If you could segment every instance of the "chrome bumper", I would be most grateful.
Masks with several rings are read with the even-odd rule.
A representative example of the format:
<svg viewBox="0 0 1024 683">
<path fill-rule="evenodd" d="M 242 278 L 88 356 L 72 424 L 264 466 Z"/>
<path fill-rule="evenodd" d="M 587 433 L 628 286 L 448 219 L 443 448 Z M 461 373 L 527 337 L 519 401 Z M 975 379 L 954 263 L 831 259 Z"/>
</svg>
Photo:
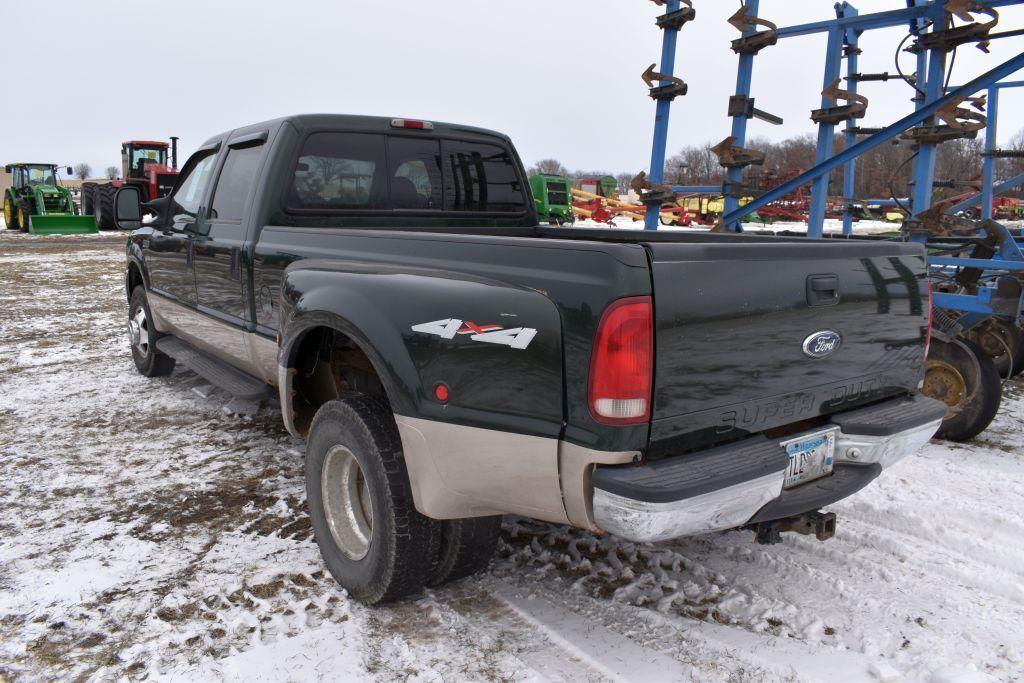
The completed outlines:
<svg viewBox="0 0 1024 683">
<path fill-rule="evenodd" d="M 632 541 L 650 542 L 729 529 L 745 525 L 763 507 L 782 496 L 785 468 L 769 475 L 673 502 L 645 502 L 595 488 L 593 496 L 594 519 L 603 530 Z M 884 469 L 916 451 L 931 439 L 943 420 L 937 419 L 893 434 L 882 436 L 843 433 L 837 425 L 831 425 L 838 430 L 835 451 L 835 465 L 877 466 Z M 860 489 L 855 489 L 839 497 L 844 497 Z"/>
</svg>

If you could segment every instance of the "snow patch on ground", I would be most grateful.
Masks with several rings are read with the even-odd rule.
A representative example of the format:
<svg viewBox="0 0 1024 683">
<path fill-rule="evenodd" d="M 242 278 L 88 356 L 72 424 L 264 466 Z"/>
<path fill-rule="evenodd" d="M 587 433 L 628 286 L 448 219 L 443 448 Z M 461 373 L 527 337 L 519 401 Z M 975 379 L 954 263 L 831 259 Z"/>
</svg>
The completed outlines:
<svg viewBox="0 0 1024 683">
<path fill-rule="evenodd" d="M 666 677 L 713 681 L 832 680 L 978 681 L 1024 679 L 1024 455 L 1022 383 L 1008 385 L 1001 413 L 988 431 L 970 444 L 932 443 L 855 496 L 830 508 L 840 516 L 837 537 L 827 543 L 792 535 L 778 546 L 758 547 L 747 532 L 730 532 L 657 544 L 634 544 L 553 525 L 509 518 L 496 560 L 488 573 L 383 609 L 368 610 L 351 601 L 323 570 L 305 511 L 301 445 L 284 432 L 274 404 L 240 406 L 184 369 L 165 379 L 148 380 L 135 373 L 124 336 L 123 237 L 33 239 L 0 234 L 0 560 L 0 678 L 36 680 L 147 678 L 158 680 L 613 680 L 660 666 Z"/>
</svg>

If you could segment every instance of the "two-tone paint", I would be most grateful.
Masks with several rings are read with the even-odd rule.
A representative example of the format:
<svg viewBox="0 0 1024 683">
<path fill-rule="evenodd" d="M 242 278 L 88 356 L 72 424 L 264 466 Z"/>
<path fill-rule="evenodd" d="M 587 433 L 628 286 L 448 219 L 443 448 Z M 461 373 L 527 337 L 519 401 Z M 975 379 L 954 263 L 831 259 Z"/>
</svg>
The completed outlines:
<svg viewBox="0 0 1024 683">
<path fill-rule="evenodd" d="M 824 419 L 829 413 L 912 391 L 919 381 L 927 311 L 922 305 L 924 262 L 919 245 L 810 242 L 797 239 L 733 235 L 654 234 L 538 227 L 525 173 L 508 138 L 492 131 L 437 123 L 431 131 L 394 131 L 388 119 L 324 115 L 292 117 L 231 131 L 208 140 L 198 154 L 216 154 L 214 176 L 202 206 L 207 207 L 228 150 L 239 145 L 261 145 L 260 170 L 241 221 L 219 222 L 205 214 L 176 223 L 169 217 L 135 231 L 128 240 L 128 288 L 145 284 L 159 331 L 174 334 L 279 389 L 285 425 L 293 430 L 291 381 L 302 342 L 312 330 L 328 328 L 344 335 L 366 355 L 385 389 L 401 432 L 417 505 L 427 515 L 442 518 L 509 512 L 594 528 L 589 476 L 594 464 L 623 464 L 678 454 L 794 424 Z M 285 210 L 285 192 L 305 136 L 322 130 L 436 136 L 501 144 L 515 160 L 526 208 L 518 215 L 398 211 L 303 215 Z M 616 299 L 652 295 L 655 308 L 655 373 L 652 422 L 633 426 L 602 425 L 589 412 L 587 390 L 593 341 L 602 312 Z M 526 328 L 535 331 L 525 348 L 475 341 L 472 334 L 434 334 L 413 329 L 421 324 L 454 319 L 492 330 Z M 807 335 L 827 327 L 843 335 L 843 346 L 828 359 L 808 359 L 800 347 Z M 819 306 L 808 278 L 820 275 L 837 281 L 836 302 Z M 442 402 L 435 392 L 441 383 L 449 392 Z M 184 179 L 194 159 L 181 168 Z"/>
</svg>

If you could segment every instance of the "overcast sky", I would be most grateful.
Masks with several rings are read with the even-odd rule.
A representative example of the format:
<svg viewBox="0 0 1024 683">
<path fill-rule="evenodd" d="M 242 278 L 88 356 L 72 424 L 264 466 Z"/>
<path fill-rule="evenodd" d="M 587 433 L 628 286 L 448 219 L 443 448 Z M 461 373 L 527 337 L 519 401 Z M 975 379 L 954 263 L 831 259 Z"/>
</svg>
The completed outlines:
<svg viewBox="0 0 1024 683">
<path fill-rule="evenodd" d="M 8 72 L 21 86 L 5 88 L 0 113 L 0 155 L 3 161 L 88 162 L 96 174 L 119 161 L 121 140 L 181 138 L 181 162 L 210 135 L 248 123 L 293 113 L 322 112 L 401 116 L 458 122 L 498 129 L 512 136 L 526 163 L 553 156 L 571 168 L 637 172 L 649 164 L 654 108 L 639 74 L 660 56 L 661 33 L 653 23 L 660 9 L 648 0 L 417 0 L 294 0 L 270 3 L 259 0 L 132 0 L 52 0 L 46 3 L 6 1 L 3 49 Z M 735 87 L 736 58 L 728 42 L 739 34 L 725 20 L 740 4 L 735 0 L 695 0 L 697 19 L 681 31 L 676 73 L 690 84 L 690 94 L 673 105 L 669 154 L 686 144 L 719 141 L 728 134 L 727 102 Z M 755 62 L 754 91 L 758 107 L 786 118 L 783 127 L 753 121 L 750 134 L 778 138 L 814 130 L 808 113 L 819 104 L 823 73 L 824 36 L 793 38 L 763 51 Z M 910 88 L 892 82 L 862 86 L 871 103 L 864 126 L 885 125 L 910 111 Z M 761 0 L 761 14 L 782 26 L 834 17 L 832 0 Z M 1024 49 L 1024 36 L 995 42 L 988 57 L 972 46 L 960 49 L 952 81 L 963 82 Z M 893 71 L 893 53 L 904 32 L 900 28 L 864 35 L 861 72 Z M 1024 126 L 1024 90 L 1004 91 L 1000 135 L 1004 142 Z M 1024 7 L 1003 9 L 1000 29 L 1024 27 Z M 861 13 L 905 6 L 903 0 L 857 0 Z M 913 71 L 914 57 L 903 55 L 904 70 Z"/>
</svg>

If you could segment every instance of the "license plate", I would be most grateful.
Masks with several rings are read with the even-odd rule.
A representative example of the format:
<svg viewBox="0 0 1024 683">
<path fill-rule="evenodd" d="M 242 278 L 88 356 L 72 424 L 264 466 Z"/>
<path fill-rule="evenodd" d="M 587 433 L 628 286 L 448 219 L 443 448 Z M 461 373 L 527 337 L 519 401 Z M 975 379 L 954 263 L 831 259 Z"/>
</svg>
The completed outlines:
<svg viewBox="0 0 1024 683">
<path fill-rule="evenodd" d="M 831 474 L 833 470 L 835 445 L 835 429 L 799 437 L 781 444 L 786 450 L 789 456 L 789 464 L 785 473 L 784 488 L 792 488 L 799 485 Z"/>
</svg>

